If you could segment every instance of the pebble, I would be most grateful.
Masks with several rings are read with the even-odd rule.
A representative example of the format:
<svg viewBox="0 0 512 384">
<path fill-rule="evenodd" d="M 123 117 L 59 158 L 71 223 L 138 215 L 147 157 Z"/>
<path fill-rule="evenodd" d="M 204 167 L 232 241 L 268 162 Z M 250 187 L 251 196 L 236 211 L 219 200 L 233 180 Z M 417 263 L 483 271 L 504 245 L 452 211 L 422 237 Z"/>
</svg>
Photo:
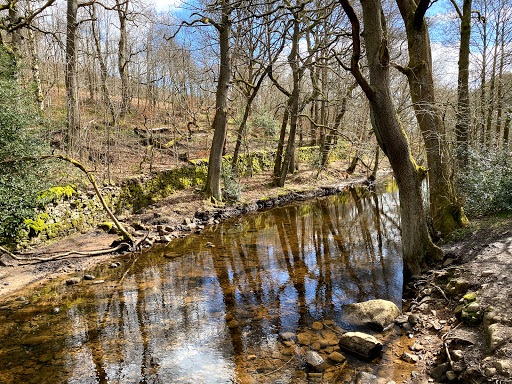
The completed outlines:
<svg viewBox="0 0 512 384">
<path fill-rule="evenodd" d="M 118 262 L 114 262 L 110 264 L 110 268 L 118 268 L 121 264 Z"/>
<path fill-rule="evenodd" d="M 85 274 L 83 278 L 85 280 L 95 280 L 95 276 L 89 274 Z"/>
<path fill-rule="evenodd" d="M 234 320 L 229 321 L 227 324 L 228 328 L 232 329 L 237 328 L 239 324 L 238 321 L 237 321 L 233 319 Z"/>
<path fill-rule="evenodd" d="M 453 350 L 451 353 L 452 360 L 457 361 L 458 361 L 462 360 L 463 356 L 463 351 L 461 350 Z"/>
<path fill-rule="evenodd" d="M 418 361 L 419 360 L 417 356 L 409 353 L 404 353 L 401 355 L 401 359 L 407 362 L 412 364 L 416 364 Z"/>
<path fill-rule="evenodd" d="M 346 360 L 345 356 L 338 352 L 331 352 L 333 353 L 329 354 L 328 358 L 332 361 L 336 363 L 341 363 Z"/>
<path fill-rule="evenodd" d="M 446 374 L 447 379 L 450 381 L 456 380 L 458 376 L 454 371 L 447 371 Z"/>
<path fill-rule="evenodd" d="M 52 314 L 58 314 L 60 311 L 60 307 L 54 307 L 52 310 Z"/>
<path fill-rule="evenodd" d="M 81 279 L 78 277 L 73 277 L 66 280 L 66 282 L 67 285 L 73 285 L 77 284 L 81 282 Z"/>
<path fill-rule="evenodd" d="M 485 369 L 484 374 L 485 376 L 490 377 L 494 376 L 495 375 L 497 371 L 496 368 L 492 367 L 489 367 Z"/>
<path fill-rule="evenodd" d="M 493 271 L 491 270 L 485 270 L 481 272 L 481 277 L 487 277 L 492 275 L 493 273 Z"/>
<path fill-rule="evenodd" d="M 419 322 L 419 316 L 416 314 L 411 314 L 410 316 L 409 314 L 408 320 L 410 324 L 415 325 Z"/>
<path fill-rule="evenodd" d="M 322 323 L 317 321 L 318 322 L 313 322 L 312 327 L 313 329 L 318 331 L 323 329 L 323 325 Z"/>
<path fill-rule="evenodd" d="M 26 298 L 23 296 L 21 296 L 17 298 L 16 297 L 16 301 L 26 301 Z"/>
<path fill-rule="evenodd" d="M 97 285 L 101 284 L 105 282 L 104 280 L 96 280 L 92 282 L 93 285 Z"/>
<path fill-rule="evenodd" d="M 469 312 L 476 312 L 480 309 L 480 305 L 476 302 L 472 302 L 474 303 L 469 304 L 467 308 L 465 309 Z"/>
</svg>

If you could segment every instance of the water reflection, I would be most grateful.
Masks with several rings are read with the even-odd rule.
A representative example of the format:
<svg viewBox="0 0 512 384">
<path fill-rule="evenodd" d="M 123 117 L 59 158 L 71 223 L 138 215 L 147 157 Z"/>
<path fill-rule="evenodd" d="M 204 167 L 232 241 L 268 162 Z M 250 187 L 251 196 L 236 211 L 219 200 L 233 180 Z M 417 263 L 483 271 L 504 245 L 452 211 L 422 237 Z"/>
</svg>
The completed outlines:
<svg viewBox="0 0 512 384">
<path fill-rule="evenodd" d="M 374 194 L 362 189 L 353 189 L 340 195 L 251 215 L 219 226 L 200 236 L 191 236 L 140 256 L 133 255 L 118 269 L 98 268 L 91 273 L 107 281 L 104 285 L 83 285 L 67 288 L 62 283 L 47 287 L 28 306 L 15 302 L 9 304 L 14 310 L 0 312 L 0 319 L 4 325 L 0 333 L 0 383 L 22 382 L 53 383 L 306 383 L 308 379 L 301 364 L 278 338 L 279 332 L 296 332 L 309 328 L 315 320 L 347 329 L 350 325 L 343 322 L 343 304 L 378 298 L 390 300 L 401 306 L 402 272 L 396 192 L 390 183 L 384 193 Z M 319 351 L 325 356 L 336 348 L 331 345 Z M 58 315 L 51 315 L 51 309 L 57 305 L 63 309 Z M 327 337 L 324 330 L 317 338 Z"/>
</svg>

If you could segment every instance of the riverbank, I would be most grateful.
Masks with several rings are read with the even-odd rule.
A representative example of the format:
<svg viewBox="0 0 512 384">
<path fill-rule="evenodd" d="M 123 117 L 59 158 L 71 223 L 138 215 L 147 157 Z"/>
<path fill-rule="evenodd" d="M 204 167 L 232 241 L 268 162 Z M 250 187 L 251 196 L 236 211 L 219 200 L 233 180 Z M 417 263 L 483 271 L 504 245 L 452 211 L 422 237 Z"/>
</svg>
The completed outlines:
<svg viewBox="0 0 512 384">
<path fill-rule="evenodd" d="M 199 233 L 207 227 L 218 224 L 227 219 L 253 211 L 268 209 L 294 202 L 338 193 L 351 186 L 362 185 L 367 178 L 359 174 L 349 175 L 332 167 L 317 178 L 316 170 L 303 170 L 291 176 L 284 188 L 273 187 L 268 181 L 272 179 L 267 171 L 241 180 L 243 186 L 240 201 L 232 204 L 212 205 L 199 188 L 193 187 L 178 191 L 140 210 L 134 215 L 119 218 L 125 227 L 134 237 L 136 242 L 140 242 L 142 248 L 149 248 L 155 243 L 166 243 L 193 233 Z M 90 268 L 116 256 L 115 253 L 96 256 L 86 256 L 75 254 L 65 258 L 47 262 L 34 263 L 30 261 L 20 262 L 12 259 L 6 255 L 0 255 L 0 300 L 5 300 L 20 290 L 34 284 L 42 285 L 49 280 Z M 17 255 L 28 259 L 53 257 L 57 255 L 70 252 L 89 253 L 110 248 L 111 244 L 118 238 L 118 234 L 111 234 L 98 229 L 86 233 L 74 235 L 32 248 Z"/>
<path fill-rule="evenodd" d="M 446 255 L 444 263 L 427 272 L 405 289 L 408 301 L 403 311 L 408 315 L 399 320 L 401 332 L 405 331 L 411 340 L 402 346 L 386 346 L 400 351 L 393 365 L 410 365 L 401 378 L 403 383 L 450 382 L 509 382 L 511 348 L 509 307 L 511 290 L 512 217 L 474 219 L 471 226 L 458 234 L 452 242 L 442 245 Z M 139 239 L 144 239 L 147 247 L 153 242 L 165 242 L 205 230 L 228 218 L 248 212 L 335 193 L 348 186 L 363 183 L 364 177 L 343 180 L 322 178 L 315 187 L 303 188 L 314 180 L 314 174 L 307 177 L 303 173 L 294 177 L 286 189 L 269 188 L 263 176 L 249 180 L 241 202 L 233 206 L 213 206 L 204 200 L 199 190 L 191 188 L 166 198 L 128 218 L 123 218 L 124 222 Z M 3 260 L 13 266 L 0 268 L 2 283 L 0 297 L 4 300 L 29 284 L 44 284 L 50 279 L 62 277 L 107 261 L 112 255 L 82 257 L 32 265 L 17 265 L 5 258 Z M 90 251 L 108 247 L 117 236 L 102 231 L 70 237 L 64 241 L 32 250 L 27 256 L 44 256 L 73 250 Z M 409 354 L 401 357 L 404 349 Z"/>
</svg>

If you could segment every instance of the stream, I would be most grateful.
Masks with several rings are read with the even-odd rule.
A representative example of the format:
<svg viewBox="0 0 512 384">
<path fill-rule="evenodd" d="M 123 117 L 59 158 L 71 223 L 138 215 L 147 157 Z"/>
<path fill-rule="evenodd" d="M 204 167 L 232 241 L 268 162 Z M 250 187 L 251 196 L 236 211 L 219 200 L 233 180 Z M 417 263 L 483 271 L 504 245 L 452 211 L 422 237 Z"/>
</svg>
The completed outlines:
<svg viewBox="0 0 512 384">
<path fill-rule="evenodd" d="M 352 188 L 340 194 L 247 215 L 204 229 L 202 233 L 175 240 L 166 246 L 157 246 L 140 254 L 131 254 L 116 258 L 120 265 L 115 269 L 109 262 L 87 271 L 78 271 L 74 276 L 93 275 L 96 279 L 66 286 L 66 278 L 20 292 L 17 299 L 0 304 L 0 383 L 241 383 L 283 383 L 342 382 L 353 380 L 355 371 L 362 370 L 400 382 L 412 369 L 397 359 L 393 345 L 407 343 L 407 337 L 396 332 L 377 334 L 385 345 L 383 356 L 372 363 L 362 362 L 342 351 L 347 358 L 344 364 L 331 362 L 324 372 L 310 372 L 297 354 L 298 343 L 281 340 L 282 333 L 307 334 L 312 343 L 301 346 L 303 350 L 315 349 L 324 358 L 338 350 L 335 339 L 341 332 L 357 329 L 344 319 L 343 308 L 345 304 L 379 298 L 389 300 L 402 307 L 402 267 L 397 188 L 392 182 L 377 186 L 377 194 L 362 188 Z"/>
</svg>

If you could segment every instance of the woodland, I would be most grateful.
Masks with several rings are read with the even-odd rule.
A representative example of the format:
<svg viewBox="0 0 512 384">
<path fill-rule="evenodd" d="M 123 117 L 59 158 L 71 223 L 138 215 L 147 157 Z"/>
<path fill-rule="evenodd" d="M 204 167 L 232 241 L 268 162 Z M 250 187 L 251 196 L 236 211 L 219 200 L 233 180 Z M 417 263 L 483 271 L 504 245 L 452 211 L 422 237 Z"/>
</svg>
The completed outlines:
<svg viewBox="0 0 512 384">
<path fill-rule="evenodd" d="M 176 2 L 168 11 L 156 10 L 155 4 L 140 0 L 43 0 L 2 0 L 0 12 L 0 238 L 12 238 L 37 206 L 37 197 L 52 186 L 74 183 L 86 188 L 88 178 L 70 162 L 76 161 L 103 186 L 113 185 L 135 175 L 150 175 L 164 169 L 182 166 L 193 159 L 208 159 L 208 176 L 202 191 L 212 204 L 225 204 L 227 200 L 236 200 L 243 185 L 238 169 L 240 155 L 260 149 L 276 154 L 267 182 L 284 188 L 290 175 L 301 171 L 295 155 L 299 147 L 318 146 L 317 156 L 307 164 L 318 176 L 347 177 L 358 167 L 374 179 L 379 165 L 391 168 L 399 186 L 404 264 L 409 275 L 417 274 L 425 262 L 442 259 L 442 251 L 433 243 L 468 225 L 468 218 L 512 209 L 512 160 L 509 141 L 512 112 L 512 7 L 507 0 L 363 0 L 359 1 L 339 0 L 229 0 Z M 342 174 L 328 163 L 334 155 L 344 159 Z M 231 166 L 222 166 L 223 155 L 232 155 Z M 423 179 L 429 179 L 426 194 L 422 187 Z"/>
</svg>

